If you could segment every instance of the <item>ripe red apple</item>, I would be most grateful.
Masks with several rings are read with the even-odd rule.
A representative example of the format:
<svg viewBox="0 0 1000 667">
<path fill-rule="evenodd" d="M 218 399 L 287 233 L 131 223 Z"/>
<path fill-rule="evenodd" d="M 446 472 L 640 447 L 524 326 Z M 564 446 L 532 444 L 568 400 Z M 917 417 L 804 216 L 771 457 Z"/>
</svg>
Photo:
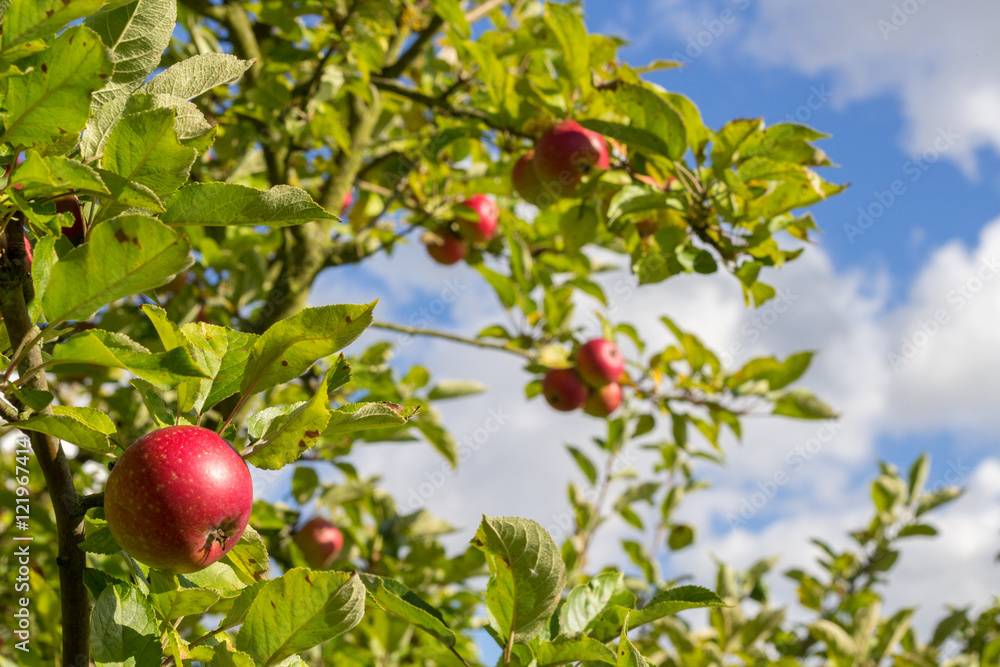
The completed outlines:
<svg viewBox="0 0 1000 667">
<path fill-rule="evenodd" d="M 541 208 L 553 203 L 554 199 L 545 192 L 535 167 L 535 151 L 531 150 L 519 158 L 512 171 L 512 183 L 517 192 L 528 202 Z"/>
<path fill-rule="evenodd" d="M 24 236 L 24 242 L 26 258 L 26 271 L 30 274 L 33 261 L 33 250 L 30 242 L 26 234 Z"/>
<path fill-rule="evenodd" d="M 588 388 L 573 369 L 552 369 L 547 372 L 542 383 L 543 394 L 550 405 L 557 410 L 567 412 L 575 410 L 584 404 L 588 396 Z"/>
<path fill-rule="evenodd" d="M 85 233 L 82 206 L 79 199 L 76 194 L 56 200 L 55 204 L 57 213 L 72 213 L 74 220 L 72 225 L 68 227 L 63 227 L 63 234 L 74 246 L 78 246 L 83 242 Z"/>
<path fill-rule="evenodd" d="M 322 517 L 316 516 L 302 526 L 293 536 L 293 541 L 302 551 L 306 561 L 312 569 L 321 569 L 328 567 L 338 556 L 343 546 L 344 539 L 342 533 L 334 524 Z"/>
<path fill-rule="evenodd" d="M 581 377 L 590 385 L 594 387 L 601 387 L 618 380 L 624 371 L 625 365 L 625 360 L 619 349 L 612 341 L 603 338 L 592 340 L 581 346 L 577 356 L 577 366 Z"/>
<path fill-rule="evenodd" d="M 467 241 L 484 243 L 492 239 L 498 226 L 499 210 L 495 202 L 484 194 L 476 194 L 454 208 L 460 233 Z"/>
<path fill-rule="evenodd" d="M 591 391 L 589 396 L 584 405 L 584 413 L 601 418 L 607 417 L 619 407 L 622 401 L 622 389 L 620 384 L 614 382 L 604 386 L 599 389 Z"/>
<path fill-rule="evenodd" d="M 354 200 L 353 193 L 350 189 L 343 195 L 342 201 L 341 214 L 349 207 L 350 207 Z"/>
<path fill-rule="evenodd" d="M 535 150 L 534 165 L 541 184 L 545 189 L 565 197 L 572 197 L 582 177 L 595 168 L 606 169 L 610 168 L 609 156 L 606 141 L 602 135 L 582 127 L 573 120 L 565 120 L 552 127 L 539 139 Z"/>
<path fill-rule="evenodd" d="M 116 462 L 105 487 L 104 507 L 109 529 L 120 545 L 133 557 L 151 567 L 176 573 L 188 573 L 200 570 L 219 560 L 238 542 L 248 523 L 253 501 L 252 480 L 246 464 L 232 447 L 212 430 L 187 425 L 167 427 L 151 432 L 135 441 Z"/>
<path fill-rule="evenodd" d="M 444 265 L 453 265 L 465 258 L 467 253 L 467 247 L 464 241 L 447 230 L 439 230 L 435 237 L 428 237 L 427 241 L 427 250 L 431 257 L 437 262 Z"/>
<path fill-rule="evenodd" d="M 5 165 L 5 177 L 9 177 L 14 166 L 19 165 L 24 161 L 23 155 L 19 155 L 16 159 L 15 163 Z M 21 190 L 23 186 L 19 182 L 12 185 L 14 189 Z"/>
</svg>

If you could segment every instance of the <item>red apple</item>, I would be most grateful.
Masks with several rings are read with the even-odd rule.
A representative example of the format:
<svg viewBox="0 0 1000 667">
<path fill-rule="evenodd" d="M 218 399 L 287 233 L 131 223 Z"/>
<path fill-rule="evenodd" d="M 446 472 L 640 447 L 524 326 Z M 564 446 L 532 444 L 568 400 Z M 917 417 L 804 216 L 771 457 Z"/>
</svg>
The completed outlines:
<svg viewBox="0 0 1000 667">
<path fill-rule="evenodd" d="M 195 426 L 173 426 L 151 432 L 135 441 L 116 462 L 105 487 L 104 508 L 109 529 L 120 545 L 133 557 L 151 567 L 176 573 L 188 573 L 200 570 L 219 560 L 238 542 L 248 523 L 253 501 L 252 481 L 247 465 L 230 445 L 213 431 Z"/>
<path fill-rule="evenodd" d="M 19 165 L 24 161 L 23 155 L 19 155 L 16 159 L 15 163 L 5 165 L 5 177 L 9 177 L 14 166 Z M 14 189 L 21 190 L 23 186 L 19 182 L 12 185 Z"/>
<path fill-rule="evenodd" d="M 33 261 L 33 250 L 30 242 L 26 234 L 24 236 L 24 242 L 26 258 L 26 271 L 30 274 Z"/>
<path fill-rule="evenodd" d="M 492 239 L 498 226 L 499 210 L 495 202 L 485 195 L 478 194 L 471 197 L 455 207 L 455 211 L 460 232 L 465 239 L 472 242 L 484 243 Z"/>
<path fill-rule="evenodd" d="M 567 197 L 572 197 L 582 177 L 594 169 L 608 169 L 610 165 L 606 141 L 602 135 L 582 127 L 573 120 L 565 120 L 555 125 L 540 138 L 535 149 L 534 165 L 541 184 L 546 190 Z"/>
<path fill-rule="evenodd" d="M 554 198 L 546 193 L 542 185 L 535 166 L 535 151 L 531 150 L 519 158 L 512 171 L 512 183 L 517 192 L 528 202 L 541 208 L 553 203 Z"/>
<path fill-rule="evenodd" d="M 612 341 L 603 338 L 592 340 L 581 346 L 577 356 L 577 366 L 581 377 L 590 385 L 594 387 L 601 387 L 618 380 L 624 371 L 625 365 L 625 360 L 619 349 Z"/>
<path fill-rule="evenodd" d="M 341 212 L 342 213 L 349 207 L 350 207 L 354 200 L 352 191 L 348 190 L 344 195 L 342 199 L 342 203 Z"/>
<path fill-rule="evenodd" d="M 74 246 L 78 246 L 83 242 L 85 233 L 82 206 L 79 199 L 75 194 L 55 201 L 57 213 L 72 213 L 74 220 L 72 225 L 68 227 L 63 227 L 63 234 Z"/>
<path fill-rule="evenodd" d="M 588 396 L 588 389 L 573 369 L 552 369 L 547 372 L 542 383 L 543 394 L 550 405 L 557 410 L 567 412 L 575 410 L 584 404 Z"/>
<path fill-rule="evenodd" d="M 427 250 L 431 257 L 437 262 L 444 265 L 453 265 L 465 258 L 467 251 L 467 245 L 458 237 L 446 230 L 440 230 L 435 236 L 427 238 Z"/>
<path fill-rule="evenodd" d="M 622 401 L 622 389 L 620 384 L 613 382 L 591 392 L 583 407 L 585 413 L 596 417 L 603 418 L 608 416 L 616 410 L 620 405 Z"/>
<path fill-rule="evenodd" d="M 659 227 L 658 222 L 649 218 L 646 218 L 636 223 L 636 229 L 640 236 L 645 237 L 652 236 L 658 231 Z"/>
<path fill-rule="evenodd" d="M 343 536 L 341 532 L 334 524 L 322 517 L 316 516 L 302 526 L 293 536 L 293 540 L 303 553 L 306 561 L 312 569 L 321 569 L 328 567 L 338 556 L 343 546 Z"/>
</svg>

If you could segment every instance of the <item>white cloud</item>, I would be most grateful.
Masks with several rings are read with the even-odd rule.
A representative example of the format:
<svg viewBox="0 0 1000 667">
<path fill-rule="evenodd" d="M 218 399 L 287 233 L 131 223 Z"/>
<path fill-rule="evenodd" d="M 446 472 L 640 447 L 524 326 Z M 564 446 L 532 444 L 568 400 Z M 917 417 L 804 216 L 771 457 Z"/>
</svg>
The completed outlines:
<svg viewBox="0 0 1000 667">
<path fill-rule="evenodd" d="M 888 305 L 889 279 L 885 274 L 839 273 L 821 248 L 814 248 L 788 267 L 767 276 L 785 297 L 780 307 L 745 310 L 740 290 L 731 277 L 682 277 L 638 290 L 623 276 L 603 275 L 613 320 L 636 322 L 654 351 L 671 341 L 658 317 L 665 313 L 737 365 L 763 353 L 784 356 L 806 348 L 819 351 L 803 382 L 845 415 L 836 425 L 761 417 L 747 418 L 743 444 L 726 443 L 727 465 L 701 468 L 715 488 L 689 496 L 677 518 L 700 527 L 697 546 L 664 560 L 668 575 L 692 573 L 699 584 L 714 585 L 713 554 L 743 567 L 760 557 L 783 555 L 777 573 L 792 567 L 810 567 L 818 554 L 808 539 L 819 535 L 836 545 L 848 545 L 847 529 L 862 527 L 871 513 L 869 483 L 875 475 L 876 439 L 887 431 L 901 437 L 933 430 L 995 428 L 1000 349 L 994 342 L 1000 308 L 1000 281 L 985 281 L 974 297 L 901 369 L 894 372 L 887 355 L 922 318 L 933 316 L 937 303 L 949 308 L 948 295 L 1000 251 L 1000 219 L 986 226 L 976 249 L 950 244 L 934 252 L 902 305 Z M 523 387 L 530 379 L 516 357 L 439 340 L 413 339 L 404 350 L 404 365 L 417 360 L 439 377 L 477 377 L 491 385 L 486 394 L 441 405 L 445 420 L 469 456 L 454 473 L 424 444 L 363 446 L 353 459 L 364 474 L 379 474 L 404 508 L 423 505 L 460 529 L 449 543 L 456 549 L 466 545 L 482 514 L 529 516 L 558 534 L 569 522 L 566 482 L 579 477 L 562 444 L 573 443 L 597 456 L 589 438 L 602 435 L 603 423 L 579 414 L 554 413 L 540 399 L 525 401 Z M 931 522 L 942 528 L 942 538 L 906 546 L 886 603 L 892 608 L 921 602 L 921 626 L 924 630 L 945 602 L 983 604 L 980 583 L 992 566 L 991 539 L 982 537 L 983 527 L 1000 523 L 1000 494 L 991 491 L 990 480 L 1000 477 L 1000 462 L 987 461 L 965 475 L 974 490 Z M 443 269 L 429 262 L 418 247 L 401 250 L 398 260 L 370 264 L 357 272 L 334 272 L 328 283 L 345 295 L 368 290 L 381 296 L 381 316 L 403 322 L 439 297 L 449 277 L 468 281 L 430 326 L 470 334 L 505 317 L 488 287 L 466 267 Z M 610 524 L 595 545 L 594 564 L 621 557 L 616 542 L 629 529 Z M 793 586 L 776 575 L 774 590 L 784 602 L 794 602 Z M 579 321 L 587 327 L 593 302 L 580 304 Z M 503 414 L 503 426 L 488 432 L 488 418 Z M 956 455 L 951 462 L 967 468 L 975 458 Z M 730 526 L 729 519 L 744 514 L 748 524 Z M 962 563 L 942 576 L 943 562 Z M 942 475 L 948 462 L 937 461 L 934 471 Z M 324 294 L 314 302 L 335 302 L 334 295 Z M 357 345 L 367 344 L 381 334 L 371 333 Z M 385 287 L 371 290 L 373 276 Z"/>
<path fill-rule="evenodd" d="M 977 148 L 1000 149 L 1000 86 L 994 74 L 1000 66 L 1000 45 L 995 38 L 995 27 L 1000 21 L 1000 5 L 991 2 L 949 3 L 938 0 L 850 0 L 834 3 L 805 3 L 794 0 L 760 0 L 742 48 L 761 62 L 774 66 L 793 67 L 808 75 L 833 74 L 838 105 L 883 94 L 898 95 L 909 123 L 901 139 L 908 151 L 917 155 L 929 149 L 941 150 L 943 133 L 953 130 L 958 138 L 946 154 L 970 174 L 975 173 Z"/>
</svg>

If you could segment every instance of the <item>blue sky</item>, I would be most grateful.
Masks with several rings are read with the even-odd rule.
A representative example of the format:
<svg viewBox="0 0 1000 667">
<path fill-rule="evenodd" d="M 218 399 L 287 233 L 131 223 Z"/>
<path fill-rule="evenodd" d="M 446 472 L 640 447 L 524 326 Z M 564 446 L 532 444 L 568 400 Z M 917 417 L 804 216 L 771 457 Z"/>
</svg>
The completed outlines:
<svg viewBox="0 0 1000 667">
<path fill-rule="evenodd" d="M 956 6 L 931 0 L 895 0 L 902 14 L 893 15 L 894 0 L 844 0 L 837 3 L 803 3 L 799 0 L 604 0 L 586 2 L 589 28 L 629 38 L 623 57 L 636 65 L 684 53 L 691 39 L 706 44 L 684 69 L 656 72 L 649 79 L 692 98 L 715 129 L 733 118 L 763 116 L 770 125 L 792 115 L 833 136 L 820 145 L 840 167 L 825 171 L 828 179 L 852 184 L 846 193 L 811 209 L 824 232 L 816 247 L 771 280 L 793 304 L 785 314 L 746 311 L 734 282 L 723 277 L 680 277 L 615 303 L 614 319 L 635 322 L 656 345 L 671 342 L 655 318 L 665 312 L 720 352 L 742 344 L 733 365 L 758 355 L 813 349 L 821 351 L 803 382 L 844 413 L 837 426 L 757 418 L 747 424 L 744 444 L 727 443 L 728 465 L 703 471 L 715 488 L 685 500 L 683 519 L 700 527 L 697 546 L 660 558 L 667 576 L 687 574 L 706 586 L 714 581 L 713 555 L 743 567 L 764 556 L 783 554 L 778 570 L 808 565 L 817 555 L 808 538 L 819 535 L 845 546 L 847 531 L 866 523 L 870 512 L 869 484 L 882 458 L 905 468 L 923 450 L 933 454 L 931 485 L 962 484 L 969 492 L 934 520 L 942 536 L 905 547 L 895 583 L 887 590 L 888 609 L 919 604 L 918 626 L 926 628 L 948 602 L 984 607 L 990 601 L 982 583 L 997 580 L 992 558 L 1000 548 L 1000 463 L 996 446 L 1000 423 L 1000 347 L 996 333 L 1000 317 L 1000 176 L 1000 48 L 995 39 L 1000 5 L 980 1 Z M 461 442 L 479 433 L 492 411 L 507 416 L 456 472 L 419 445 L 367 447 L 354 456 L 361 471 L 380 475 L 405 508 L 425 507 L 456 525 L 455 547 L 467 543 L 481 514 L 526 516 L 539 521 L 559 537 L 567 516 L 565 485 L 575 474 L 562 444 L 586 445 L 601 427 L 597 420 L 556 414 L 538 401 L 525 402 L 522 388 L 531 379 L 512 359 L 439 341 L 415 340 L 400 346 L 396 364 L 424 363 L 437 377 L 476 377 L 490 384 L 487 394 L 442 406 L 446 422 Z M 405 324 L 434 307 L 433 326 L 469 335 L 504 318 L 495 298 L 468 266 L 439 267 L 417 245 L 355 268 L 326 274 L 312 296 L 316 304 L 380 298 L 379 317 Z M 725 519 L 782 471 L 789 477 L 745 525 L 732 527 Z M 627 530 L 612 524 L 597 545 L 596 563 L 622 557 L 614 541 Z M 792 589 L 777 576 L 772 583 L 779 598 L 792 601 Z M 812 448 L 809 459 L 793 465 L 789 456 L 802 447 Z M 861 208 L 873 216 L 869 229 L 855 231 Z M 596 304 L 580 302 L 581 325 Z M 359 345 L 385 336 L 373 331 Z"/>
</svg>

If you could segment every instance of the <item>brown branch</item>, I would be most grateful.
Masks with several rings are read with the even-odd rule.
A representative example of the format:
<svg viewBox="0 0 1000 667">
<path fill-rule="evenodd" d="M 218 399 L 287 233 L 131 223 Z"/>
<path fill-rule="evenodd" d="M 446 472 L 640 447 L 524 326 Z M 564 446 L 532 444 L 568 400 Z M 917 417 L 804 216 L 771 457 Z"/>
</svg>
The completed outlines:
<svg viewBox="0 0 1000 667">
<path fill-rule="evenodd" d="M 502 344 L 475 339 L 440 331 L 394 324 L 385 322 L 375 321 L 370 326 L 374 329 L 393 331 L 413 335 L 438 338 L 476 347 L 501 351 L 511 353 L 530 360 L 534 358 L 530 351 L 512 347 Z"/>
<path fill-rule="evenodd" d="M 79 547 L 84 538 L 83 514 L 79 510 L 79 498 L 73 483 L 73 478 L 60 441 L 38 432 L 28 432 L 32 447 L 46 483 L 56 518 L 62 625 L 62 664 L 67 667 L 89 664 L 90 605 L 83 579 L 87 556 Z M 12 345 L 16 347 L 30 335 L 34 325 L 29 318 L 23 287 L 28 280 L 20 216 L 13 216 L 5 230 L 5 236 L 17 240 L 7 244 L 7 253 L 0 260 L 0 310 Z M 29 348 L 21 367 L 24 371 L 43 362 L 40 348 L 34 345 Z M 40 372 L 28 385 L 33 390 L 48 391 L 45 374 Z M 51 407 L 43 411 L 51 415 Z"/>
<path fill-rule="evenodd" d="M 393 64 L 383 68 L 381 72 L 381 76 L 388 79 L 394 79 L 399 77 L 416 58 L 427 44 L 444 24 L 444 20 L 439 16 L 435 15 L 431 20 L 427 27 L 422 30 L 414 41 L 410 46 Z"/>
<path fill-rule="evenodd" d="M 382 77 L 372 77 L 372 82 L 377 88 L 400 96 L 441 112 L 445 115 L 458 118 L 469 118 L 478 120 L 495 130 L 520 137 L 531 138 L 531 136 L 518 130 L 499 124 L 491 118 L 489 114 L 477 109 L 454 107 L 442 96 L 431 96 L 411 88 L 402 85 L 395 81 Z"/>
</svg>

